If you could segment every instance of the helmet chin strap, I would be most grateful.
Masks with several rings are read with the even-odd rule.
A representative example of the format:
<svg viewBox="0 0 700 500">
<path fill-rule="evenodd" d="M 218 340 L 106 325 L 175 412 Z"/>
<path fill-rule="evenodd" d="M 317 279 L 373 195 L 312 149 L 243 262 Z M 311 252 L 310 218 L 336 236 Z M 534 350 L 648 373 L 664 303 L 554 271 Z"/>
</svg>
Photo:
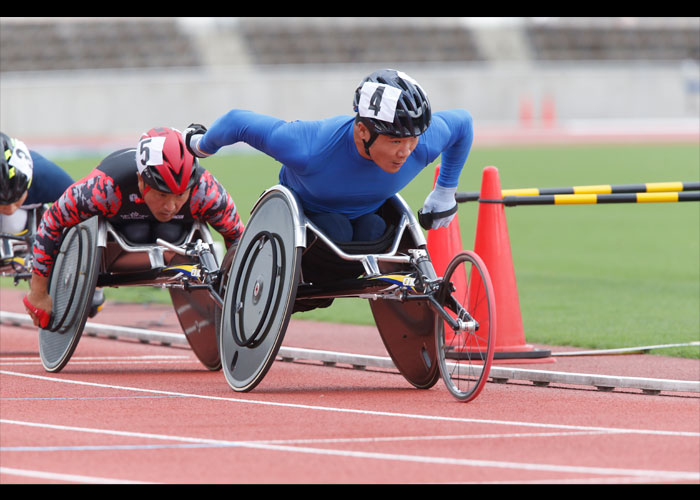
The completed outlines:
<svg viewBox="0 0 700 500">
<path fill-rule="evenodd" d="M 143 183 L 143 188 L 141 191 L 141 197 L 143 200 L 145 196 L 147 192 L 148 192 L 152 189 L 150 185 L 147 184 L 143 178 L 140 173 L 137 173 L 138 177 L 141 183 Z"/>
<path fill-rule="evenodd" d="M 356 116 L 355 123 L 362 123 L 370 134 L 369 140 L 361 139 L 364 147 L 365 154 L 371 159 L 371 154 L 369 150 L 372 145 L 376 140 L 379 134 L 367 123 L 358 116 Z"/>
<path fill-rule="evenodd" d="M 370 132 L 370 137 L 368 141 L 363 140 L 364 150 L 367 155 L 371 160 L 371 154 L 369 150 L 371 146 L 375 141 L 377 138 L 379 134 L 373 131 Z"/>
</svg>

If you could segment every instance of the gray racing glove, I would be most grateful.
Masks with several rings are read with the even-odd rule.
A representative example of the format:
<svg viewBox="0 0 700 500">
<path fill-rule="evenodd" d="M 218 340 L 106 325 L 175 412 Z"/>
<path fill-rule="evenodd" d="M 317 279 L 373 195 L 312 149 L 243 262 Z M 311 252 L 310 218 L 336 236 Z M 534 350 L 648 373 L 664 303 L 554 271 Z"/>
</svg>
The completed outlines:
<svg viewBox="0 0 700 500">
<path fill-rule="evenodd" d="M 425 200 L 424 205 L 419 214 L 421 224 L 426 229 L 435 229 L 448 226 L 457 212 L 457 203 L 455 199 L 455 194 L 458 187 L 448 188 L 436 184 L 435 187 Z"/>
</svg>

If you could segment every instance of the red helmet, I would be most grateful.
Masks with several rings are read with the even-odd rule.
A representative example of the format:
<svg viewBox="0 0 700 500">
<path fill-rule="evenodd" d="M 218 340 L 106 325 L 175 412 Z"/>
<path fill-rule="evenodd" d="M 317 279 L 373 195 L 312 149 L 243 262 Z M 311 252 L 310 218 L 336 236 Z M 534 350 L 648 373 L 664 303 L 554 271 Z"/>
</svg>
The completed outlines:
<svg viewBox="0 0 700 500">
<path fill-rule="evenodd" d="M 200 171 L 197 160 L 186 148 L 181 132 L 173 128 L 159 127 L 150 130 L 142 135 L 136 150 L 136 156 L 138 172 L 147 184 L 158 191 L 176 194 L 181 194 L 198 182 Z"/>
</svg>

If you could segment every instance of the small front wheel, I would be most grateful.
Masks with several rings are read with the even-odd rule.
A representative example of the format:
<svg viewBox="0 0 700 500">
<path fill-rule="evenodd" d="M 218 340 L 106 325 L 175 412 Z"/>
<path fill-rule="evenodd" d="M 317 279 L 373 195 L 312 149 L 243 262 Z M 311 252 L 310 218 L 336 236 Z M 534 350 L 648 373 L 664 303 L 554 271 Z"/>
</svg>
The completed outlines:
<svg viewBox="0 0 700 500">
<path fill-rule="evenodd" d="M 441 375 L 447 388 L 454 397 L 461 401 L 467 402 L 476 398 L 484 387 L 488 378 L 494 353 L 496 329 L 496 319 L 495 298 L 491 280 L 485 265 L 480 257 L 472 251 L 464 251 L 454 257 L 447 267 L 444 275 L 440 300 L 441 305 L 454 321 L 453 327 L 440 315 L 436 315 L 436 346 Z"/>
</svg>

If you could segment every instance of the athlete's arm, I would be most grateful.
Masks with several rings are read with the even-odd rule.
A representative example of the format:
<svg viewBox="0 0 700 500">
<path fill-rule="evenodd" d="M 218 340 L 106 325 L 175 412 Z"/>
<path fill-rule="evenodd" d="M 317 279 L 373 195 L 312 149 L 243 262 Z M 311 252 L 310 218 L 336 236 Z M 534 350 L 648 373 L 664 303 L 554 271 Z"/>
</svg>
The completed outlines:
<svg viewBox="0 0 700 500">
<path fill-rule="evenodd" d="M 449 111 L 436 113 L 432 123 L 426 135 L 426 144 L 431 153 L 431 157 L 436 157 L 439 151 L 441 155 L 441 166 L 435 186 L 424 202 L 422 212 L 433 216 L 430 228 L 435 229 L 448 226 L 456 215 L 457 207 L 455 196 L 461 172 L 469 154 L 473 140 L 472 116 L 466 111 L 457 109 Z"/>
<path fill-rule="evenodd" d="M 193 147 L 197 156 L 204 157 L 215 153 L 225 146 L 243 142 L 264 153 L 274 158 L 281 163 L 291 167 L 304 165 L 311 152 L 310 145 L 315 132 L 313 122 L 305 122 L 299 121 L 287 122 L 281 119 L 245 110 L 233 109 L 217 119 Z"/>
<path fill-rule="evenodd" d="M 102 215 L 110 217 L 116 214 L 121 205 L 121 193 L 112 178 L 96 169 L 91 175 L 69 187 L 43 215 L 38 228 L 33 250 L 34 254 L 34 275 L 48 277 L 59 249 L 59 244 L 63 230 L 72 227 L 89 218 L 96 215 Z"/>
<path fill-rule="evenodd" d="M 472 116 L 467 111 L 459 109 L 435 112 L 433 122 L 426 133 L 428 137 L 439 142 L 442 148 L 439 175 L 436 183 L 440 186 L 447 188 L 456 188 L 458 184 L 460 175 L 470 152 L 474 137 Z"/>
<path fill-rule="evenodd" d="M 234 202 L 232 198 L 218 181 L 206 169 L 201 176 L 198 184 L 194 187 L 191 195 L 190 204 L 192 215 L 196 218 L 204 220 L 223 236 L 227 249 L 233 244 L 237 244 L 242 234 L 244 227 L 241 221 Z"/>
<path fill-rule="evenodd" d="M 26 310 L 36 326 L 47 327 L 52 309 L 52 302 L 48 292 L 49 278 L 59 247 L 63 230 L 71 227 L 95 215 L 113 216 L 121 205 L 121 195 L 113 179 L 96 169 L 90 176 L 70 186 L 44 214 L 39 225 L 33 247 L 34 267 L 30 290 L 24 301 Z"/>
</svg>

